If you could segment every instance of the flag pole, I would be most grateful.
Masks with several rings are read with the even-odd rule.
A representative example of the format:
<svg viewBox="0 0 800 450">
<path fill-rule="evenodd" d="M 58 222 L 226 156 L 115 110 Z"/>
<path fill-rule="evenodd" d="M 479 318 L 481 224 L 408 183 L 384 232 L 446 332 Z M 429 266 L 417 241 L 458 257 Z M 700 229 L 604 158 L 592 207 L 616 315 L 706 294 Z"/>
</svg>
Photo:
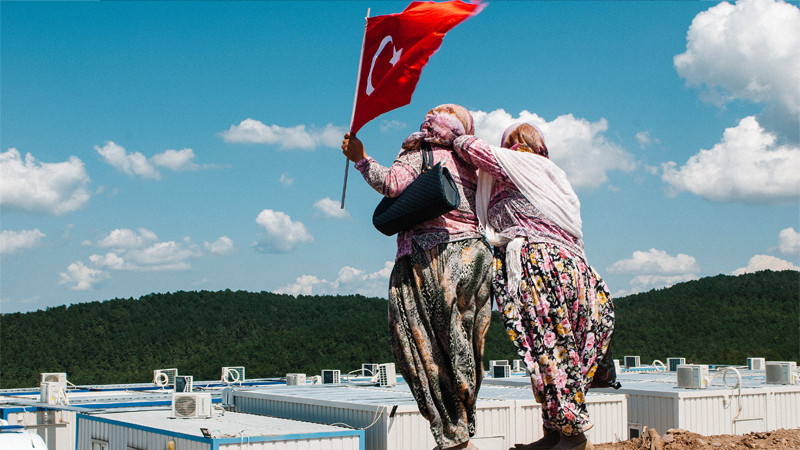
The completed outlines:
<svg viewBox="0 0 800 450">
<path fill-rule="evenodd" d="M 358 95 L 358 89 L 360 81 L 361 70 L 361 66 L 363 58 L 364 48 L 366 36 L 366 30 L 367 26 L 366 21 L 370 15 L 370 8 L 368 8 L 365 20 L 365 25 L 364 34 L 362 40 L 362 45 L 360 53 L 356 85 L 353 106 L 351 116 L 350 126 L 349 129 L 352 129 Z M 340 209 L 344 209 L 345 198 L 349 166 L 349 160 L 346 156 L 346 164 L 344 178 L 342 195 Z"/>
</svg>

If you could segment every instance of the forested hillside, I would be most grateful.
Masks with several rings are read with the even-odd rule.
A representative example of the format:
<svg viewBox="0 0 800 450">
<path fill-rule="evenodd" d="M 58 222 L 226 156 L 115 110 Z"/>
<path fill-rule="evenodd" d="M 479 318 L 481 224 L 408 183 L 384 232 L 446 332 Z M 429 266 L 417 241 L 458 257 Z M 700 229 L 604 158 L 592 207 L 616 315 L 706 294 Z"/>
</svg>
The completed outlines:
<svg viewBox="0 0 800 450">
<path fill-rule="evenodd" d="M 666 357 L 685 357 L 689 363 L 718 364 L 745 364 L 748 357 L 763 357 L 769 360 L 787 360 L 800 361 L 800 271 L 762 272 L 737 276 L 720 275 L 678 284 L 668 288 L 632 295 L 615 300 L 616 318 L 616 334 L 612 344 L 615 359 L 627 355 L 640 355 L 643 363 L 658 359 L 664 362 Z"/>
<path fill-rule="evenodd" d="M 153 369 L 177 367 L 180 373 L 194 376 L 196 380 L 219 379 L 221 366 L 245 366 L 248 378 L 277 377 L 292 372 L 319 374 L 322 369 L 340 369 L 343 373 L 360 368 L 362 363 L 392 362 L 388 331 L 386 300 L 359 296 L 294 296 L 226 290 L 153 294 L 136 299 L 119 299 L 57 307 L 35 312 L 0 315 L 0 388 L 38 386 L 40 372 L 67 372 L 72 384 L 150 382 Z M 800 344 L 800 272 L 763 272 L 735 277 L 717 276 L 681 284 L 668 288 L 616 299 L 617 331 L 612 345 L 615 358 L 639 354 L 643 363 L 672 356 L 686 357 L 688 362 L 743 364 L 748 356 L 764 357 L 770 360 L 798 360 Z M 486 340 L 486 360 L 516 358 L 496 311 Z"/>
</svg>

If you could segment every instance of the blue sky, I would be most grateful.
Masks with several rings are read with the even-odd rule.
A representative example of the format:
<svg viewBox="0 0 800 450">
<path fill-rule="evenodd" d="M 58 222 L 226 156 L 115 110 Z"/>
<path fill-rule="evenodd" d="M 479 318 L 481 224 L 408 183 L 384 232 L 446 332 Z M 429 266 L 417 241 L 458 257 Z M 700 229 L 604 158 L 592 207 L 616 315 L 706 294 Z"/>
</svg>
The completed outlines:
<svg viewBox="0 0 800 450">
<path fill-rule="evenodd" d="M 259 2 L 2 2 L 0 11 L 0 312 L 28 311 L 66 304 L 184 290 L 235 290 L 385 296 L 396 243 L 371 227 L 371 213 L 380 198 L 351 167 L 345 209 L 339 209 L 345 165 L 339 146 L 350 119 L 365 15 L 400 13 L 407 2 Z M 743 0 L 735 3 L 644 1 L 493 1 L 479 14 L 452 30 L 424 70 L 411 103 L 371 121 L 359 133 L 369 155 L 390 165 L 404 137 L 417 129 L 427 109 L 442 103 L 460 103 L 473 112 L 478 135 L 496 143 L 506 125 L 528 119 L 542 127 L 553 160 L 565 169 L 581 200 L 587 258 L 618 296 L 703 277 L 765 269 L 800 269 L 800 16 L 797 2 Z"/>
</svg>

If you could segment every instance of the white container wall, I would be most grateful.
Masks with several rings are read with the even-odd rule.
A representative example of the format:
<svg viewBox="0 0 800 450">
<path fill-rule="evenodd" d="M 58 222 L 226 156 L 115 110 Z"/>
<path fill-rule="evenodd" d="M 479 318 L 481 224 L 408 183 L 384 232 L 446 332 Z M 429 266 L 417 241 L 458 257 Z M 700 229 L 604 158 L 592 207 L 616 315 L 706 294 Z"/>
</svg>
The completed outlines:
<svg viewBox="0 0 800 450">
<path fill-rule="evenodd" d="M 383 390 L 353 387 L 293 387 L 235 392 L 235 411 L 312 421 L 329 424 L 345 424 L 358 428 L 365 428 L 366 450 L 396 450 L 433 448 L 436 444 L 429 430 L 428 422 L 421 415 L 408 389 Z M 541 437 L 541 410 L 529 391 L 511 387 L 487 387 L 482 389 L 477 408 L 475 439 L 506 449 L 517 443 L 529 443 Z M 627 414 L 624 395 L 614 394 L 587 395 L 587 403 L 590 414 L 595 418 L 595 427 L 588 432 L 591 440 L 597 443 L 618 441 L 626 434 Z"/>
</svg>

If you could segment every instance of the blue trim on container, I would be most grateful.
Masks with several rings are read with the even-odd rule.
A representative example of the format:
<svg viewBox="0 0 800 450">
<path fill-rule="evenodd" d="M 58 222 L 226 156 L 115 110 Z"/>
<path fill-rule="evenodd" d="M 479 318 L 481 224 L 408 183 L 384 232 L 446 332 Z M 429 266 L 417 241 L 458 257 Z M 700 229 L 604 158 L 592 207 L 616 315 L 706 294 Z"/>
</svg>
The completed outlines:
<svg viewBox="0 0 800 450">
<path fill-rule="evenodd" d="M 204 443 L 211 444 L 211 450 L 219 450 L 219 446 L 223 444 L 235 444 L 247 442 L 274 442 L 304 439 L 357 436 L 359 441 L 359 450 L 365 450 L 365 430 L 348 430 L 313 433 L 302 433 L 281 435 L 265 436 L 254 436 L 243 438 L 206 438 L 172 431 L 134 424 L 127 422 L 79 413 L 76 416 L 76 450 L 78 450 L 78 441 L 80 437 L 79 430 L 81 419 L 90 420 L 131 429 L 137 430 Z"/>
<path fill-rule="evenodd" d="M 163 435 L 205 443 L 212 443 L 212 438 L 190 435 L 172 431 L 134 424 L 127 422 L 88 415 L 80 413 L 76 415 L 76 420 L 79 424 L 80 419 L 90 420 L 117 426 Z"/>
</svg>

